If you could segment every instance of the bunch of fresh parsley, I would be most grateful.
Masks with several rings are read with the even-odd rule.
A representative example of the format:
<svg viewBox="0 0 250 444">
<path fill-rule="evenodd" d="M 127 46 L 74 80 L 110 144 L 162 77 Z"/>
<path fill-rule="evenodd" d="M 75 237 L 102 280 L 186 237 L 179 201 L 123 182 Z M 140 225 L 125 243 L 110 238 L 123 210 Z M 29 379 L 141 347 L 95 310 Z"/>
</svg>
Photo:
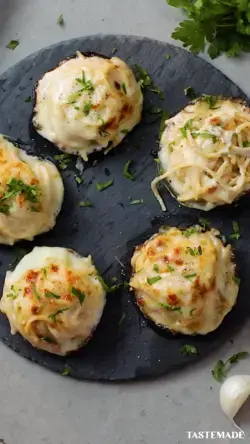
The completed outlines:
<svg viewBox="0 0 250 444">
<path fill-rule="evenodd" d="M 169 5 L 186 10 L 189 19 L 182 21 L 172 34 L 172 37 L 183 42 L 183 46 L 189 48 L 193 53 L 197 54 L 204 51 L 208 43 L 207 49 L 209 56 L 213 59 L 217 57 L 224 51 L 228 57 L 238 56 L 242 51 L 246 52 L 250 52 L 250 0 L 166 0 Z"/>
</svg>

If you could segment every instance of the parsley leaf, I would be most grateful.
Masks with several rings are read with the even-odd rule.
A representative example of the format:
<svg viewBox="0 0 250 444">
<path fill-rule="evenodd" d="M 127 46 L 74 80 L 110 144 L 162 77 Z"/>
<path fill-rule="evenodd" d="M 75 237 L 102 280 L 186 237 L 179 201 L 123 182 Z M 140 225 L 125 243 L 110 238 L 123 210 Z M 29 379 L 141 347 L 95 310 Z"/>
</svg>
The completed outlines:
<svg viewBox="0 0 250 444">
<path fill-rule="evenodd" d="M 157 94 L 160 99 L 164 99 L 164 95 L 162 91 L 155 85 L 153 81 L 149 75 L 147 71 L 137 64 L 135 66 L 134 64 L 135 71 L 136 70 L 139 77 L 139 83 L 142 89 L 148 88 L 151 91 L 156 94 Z"/>
<path fill-rule="evenodd" d="M 193 226 L 192 226 L 188 228 L 182 232 L 183 236 L 185 236 L 187 238 L 191 236 L 192 234 L 201 232 L 201 227 L 197 226 L 199 225 L 195 225 Z"/>
<path fill-rule="evenodd" d="M 83 111 L 86 117 L 87 116 L 88 116 L 90 112 L 90 109 L 91 111 L 93 104 L 92 106 L 92 102 L 88 101 L 90 102 L 87 102 L 84 104 Z"/>
<path fill-rule="evenodd" d="M 180 130 L 182 134 L 182 136 L 186 138 L 187 136 L 187 130 L 191 130 L 192 128 L 193 119 L 189 119 L 185 124 L 184 127 L 180 128 Z"/>
<path fill-rule="evenodd" d="M 183 277 L 190 280 L 197 276 L 197 274 L 196 273 L 192 273 L 192 274 L 183 275 Z"/>
<path fill-rule="evenodd" d="M 187 345 L 182 346 L 180 350 L 181 352 L 181 354 L 186 355 L 190 355 L 194 354 L 197 355 L 198 353 L 198 351 L 196 347 L 195 346 L 186 344 Z"/>
<path fill-rule="evenodd" d="M 64 309 L 60 309 L 54 313 L 48 316 L 48 319 L 49 317 L 52 321 L 53 322 L 55 323 L 56 322 L 56 318 L 57 316 L 65 311 L 69 310 L 69 308 L 62 308 Z"/>
<path fill-rule="evenodd" d="M 181 309 L 182 308 L 178 306 L 174 306 L 167 303 L 160 303 L 159 305 L 166 309 L 166 310 L 171 311 L 180 311 Z"/>
<path fill-rule="evenodd" d="M 46 297 L 50 299 L 54 299 L 52 298 L 56 299 L 60 299 L 60 296 L 50 291 L 47 290 L 46 289 L 44 294 L 45 296 Z"/>
<path fill-rule="evenodd" d="M 6 48 L 11 49 L 9 50 L 14 50 L 19 44 L 19 40 L 12 40 L 7 44 Z"/>
<path fill-rule="evenodd" d="M 59 26 L 64 26 L 65 22 L 64 23 L 64 18 L 62 14 L 60 14 L 58 18 L 57 23 Z"/>
<path fill-rule="evenodd" d="M 188 246 L 187 249 L 187 253 L 188 253 L 193 256 L 198 256 L 202 255 L 202 248 L 200 245 L 197 247 L 192 248 Z"/>
<path fill-rule="evenodd" d="M 225 361 L 220 360 L 216 363 L 213 370 L 212 369 L 212 374 L 214 378 L 217 382 L 222 382 L 226 377 L 230 369 L 231 365 L 238 363 L 241 360 L 249 356 L 249 352 L 238 352 L 238 353 L 232 356 L 224 362 Z"/>
<path fill-rule="evenodd" d="M 131 160 L 128 160 L 125 165 L 124 168 L 124 176 L 125 178 L 130 180 L 133 181 L 134 179 L 134 177 L 129 171 L 130 166 L 132 162 Z"/>
<path fill-rule="evenodd" d="M 21 180 L 15 179 L 17 178 L 12 178 L 8 184 L 8 190 L 4 195 L 1 200 L 9 199 L 10 198 L 17 195 L 22 194 L 24 195 L 25 199 L 33 203 L 37 203 L 38 201 L 38 190 L 37 186 L 33 185 L 29 185 L 25 183 Z"/>
<path fill-rule="evenodd" d="M 182 41 L 184 47 L 189 48 L 193 53 L 197 54 L 204 51 L 208 42 L 208 53 L 211 58 L 218 57 L 221 53 L 225 52 L 228 57 L 232 57 L 240 55 L 241 51 L 250 52 L 250 43 L 249 39 L 250 31 L 250 12 L 248 0 L 175 0 L 167 0 L 167 3 L 172 6 L 185 9 L 188 17 L 188 19 L 181 22 L 172 34 L 172 38 Z"/>
<path fill-rule="evenodd" d="M 113 180 L 109 180 L 109 181 L 102 183 L 96 183 L 97 190 L 100 192 L 113 185 L 114 181 Z"/>
<path fill-rule="evenodd" d="M 80 201 L 79 206 L 80 207 L 93 207 L 93 205 L 90 201 L 86 200 L 88 201 Z"/>
<path fill-rule="evenodd" d="M 156 264 L 154 264 L 153 269 L 156 273 L 159 273 L 159 266 Z"/>
<path fill-rule="evenodd" d="M 199 218 L 199 223 L 202 227 L 204 230 L 209 228 L 209 227 L 211 224 L 209 220 L 204 218 Z"/>
<path fill-rule="evenodd" d="M 233 224 L 233 233 L 228 237 L 231 239 L 233 239 L 238 240 L 240 237 L 240 227 L 238 222 L 237 221 L 233 221 L 232 226 Z"/>
<path fill-rule="evenodd" d="M 184 94 L 188 97 L 193 100 L 196 98 L 197 98 L 197 94 L 196 93 L 192 87 L 188 87 L 184 89 Z"/>
<path fill-rule="evenodd" d="M 123 83 L 122 82 L 121 87 L 125 95 L 127 95 L 127 90 L 126 85 L 127 84 Z"/>
<path fill-rule="evenodd" d="M 82 78 L 76 78 L 76 82 L 81 86 L 81 90 L 79 92 L 87 91 L 92 92 L 94 91 L 94 88 L 93 84 L 89 79 L 87 82 L 86 77 L 84 71 L 82 71 Z"/>
<path fill-rule="evenodd" d="M 174 272 L 175 271 L 175 267 L 174 267 L 169 264 L 167 266 L 169 272 Z"/>
<path fill-rule="evenodd" d="M 28 97 L 24 99 L 25 104 L 26 103 L 28 103 L 32 102 L 32 98 L 33 97 L 29 96 Z"/>
<path fill-rule="evenodd" d="M 217 98 L 216 96 L 203 94 L 203 96 L 202 96 L 205 101 L 208 105 L 210 109 L 217 109 L 218 107 L 216 106 L 217 102 Z"/>
<path fill-rule="evenodd" d="M 162 279 L 161 278 L 160 276 L 155 276 L 151 278 L 147 278 L 147 283 L 150 285 L 152 285 Z"/>
<path fill-rule="evenodd" d="M 79 299 L 80 305 L 82 305 L 84 301 L 86 296 L 84 292 L 82 292 L 76 288 L 74 287 L 71 288 L 71 293 Z"/>
<path fill-rule="evenodd" d="M 134 205 L 143 204 L 144 202 L 144 200 L 142 199 L 138 199 L 136 200 L 132 200 L 129 205 Z"/>
<path fill-rule="evenodd" d="M 242 145 L 244 146 L 242 147 L 250 147 L 250 141 L 244 141 Z"/>
<path fill-rule="evenodd" d="M 71 374 L 71 369 L 70 367 L 66 365 L 61 373 L 63 377 L 64 376 L 67 376 Z"/>
</svg>

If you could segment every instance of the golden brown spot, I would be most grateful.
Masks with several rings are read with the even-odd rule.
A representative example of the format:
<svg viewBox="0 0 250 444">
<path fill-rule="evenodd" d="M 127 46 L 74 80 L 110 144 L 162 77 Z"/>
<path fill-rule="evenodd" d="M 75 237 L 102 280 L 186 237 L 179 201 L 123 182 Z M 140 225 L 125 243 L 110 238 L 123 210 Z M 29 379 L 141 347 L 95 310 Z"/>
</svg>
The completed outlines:
<svg viewBox="0 0 250 444">
<path fill-rule="evenodd" d="M 38 274 L 39 273 L 33 270 L 30 270 L 27 275 L 26 280 L 27 281 L 34 282 L 37 278 Z"/>
<path fill-rule="evenodd" d="M 177 247 L 174 249 L 174 254 L 177 255 L 179 255 L 181 251 L 181 249 Z"/>
<path fill-rule="evenodd" d="M 51 271 L 56 272 L 60 271 L 59 270 L 59 267 L 56 265 L 52 264 L 51 267 Z"/>
<path fill-rule="evenodd" d="M 217 189 L 217 186 L 214 186 L 208 189 L 208 193 L 210 194 L 214 193 Z"/>
<path fill-rule="evenodd" d="M 164 241 L 162 239 L 158 239 L 156 243 L 157 248 L 158 247 L 160 247 L 164 246 Z"/>
<path fill-rule="evenodd" d="M 113 130 L 117 129 L 118 125 L 116 117 L 113 117 L 112 119 L 105 124 L 105 129 L 104 127 L 105 131 L 107 129 L 113 129 Z"/>
<path fill-rule="evenodd" d="M 220 125 L 222 123 L 220 118 L 219 117 L 215 117 L 211 119 L 210 118 L 210 122 L 211 124 L 217 126 L 215 125 Z"/>
<path fill-rule="evenodd" d="M 169 263 L 169 257 L 167 255 L 163 257 L 163 259 L 165 263 Z"/>
<path fill-rule="evenodd" d="M 29 295 L 33 292 L 32 291 L 31 287 L 25 287 L 24 292 L 25 295 Z"/>
<path fill-rule="evenodd" d="M 120 120 L 120 121 L 124 119 L 127 115 L 131 115 L 133 113 L 133 109 L 132 105 L 126 104 L 125 104 L 122 109 L 121 111 Z"/>
<path fill-rule="evenodd" d="M 180 300 L 179 299 L 176 294 L 169 294 L 167 298 L 167 301 L 169 305 L 174 305 L 172 306 L 178 305 Z"/>
<path fill-rule="evenodd" d="M 33 185 L 35 185 L 39 183 L 39 180 L 35 178 L 32 179 L 30 184 Z"/>
<path fill-rule="evenodd" d="M 31 313 L 35 315 L 36 314 L 39 312 L 39 307 L 33 306 L 31 308 Z"/>
<path fill-rule="evenodd" d="M 142 306 L 146 303 L 145 302 L 143 298 L 142 297 L 138 297 L 140 298 L 137 298 L 137 303 Z"/>
<path fill-rule="evenodd" d="M 154 247 L 149 247 L 148 249 L 148 253 L 147 251 L 149 258 L 151 256 L 155 256 L 156 255 L 156 251 Z"/>
<path fill-rule="evenodd" d="M 176 265 L 181 265 L 179 266 L 183 265 L 184 261 L 181 259 L 176 259 L 175 262 Z"/>
</svg>

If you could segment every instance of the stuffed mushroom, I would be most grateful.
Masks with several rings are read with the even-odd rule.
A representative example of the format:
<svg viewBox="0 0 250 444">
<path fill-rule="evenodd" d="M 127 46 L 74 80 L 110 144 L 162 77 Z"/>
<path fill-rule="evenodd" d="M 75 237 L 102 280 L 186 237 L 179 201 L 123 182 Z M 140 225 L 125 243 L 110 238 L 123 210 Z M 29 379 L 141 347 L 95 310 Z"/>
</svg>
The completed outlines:
<svg viewBox="0 0 250 444">
<path fill-rule="evenodd" d="M 81 347 L 90 339 L 101 318 L 106 300 L 106 293 L 90 256 L 86 257 L 81 257 L 73 251 L 65 248 L 53 247 L 35 247 L 32 252 L 26 255 L 19 263 L 13 272 L 7 272 L 3 290 L 3 294 L 0 304 L 0 310 L 7 316 L 10 323 L 12 334 L 19 333 L 35 347 L 59 355 L 64 355 Z"/>
<path fill-rule="evenodd" d="M 230 311 L 236 302 L 239 288 L 239 282 L 235 275 L 235 266 L 230 245 L 225 246 L 220 239 L 219 232 L 213 229 L 204 232 L 198 224 L 183 231 L 177 228 L 163 228 L 143 244 L 137 247 L 131 261 L 133 273 L 130 282 L 131 289 L 135 292 L 136 302 L 143 313 L 159 327 L 171 330 L 172 332 L 190 335 L 199 334 L 204 335 L 216 329 L 222 322 L 224 318 Z"/>
<path fill-rule="evenodd" d="M 166 121 L 166 128 L 162 135 L 160 143 L 159 158 L 161 166 L 161 175 L 153 180 L 152 188 L 163 210 L 167 209 L 157 189 L 157 184 L 162 180 L 166 180 L 170 192 L 183 205 L 208 211 L 217 206 L 231 203 L 250 190 L 250 109 L 242 100 L 210 96 L 203 96 L 190 104 L 173 117 Z"/>
<path fill-rule="evenodd" d="M 33 124 L 39 134 L 53 143 L 61 150 L 71 154 L 79 154 L 85 161 L 90 153 L 118 145 L 123 139 L 139 122 L 141 118 L 143 99 L 141 89 L 132 71 L 124 61 L 116 57 L 109 59 L 96 55 L 86 56 L 77 51 L 76 57 L 65 60 L 58 66 L 45 74 L 38 83 L 36 89 L 36 97 L 34 111 Z"/>
</svg>

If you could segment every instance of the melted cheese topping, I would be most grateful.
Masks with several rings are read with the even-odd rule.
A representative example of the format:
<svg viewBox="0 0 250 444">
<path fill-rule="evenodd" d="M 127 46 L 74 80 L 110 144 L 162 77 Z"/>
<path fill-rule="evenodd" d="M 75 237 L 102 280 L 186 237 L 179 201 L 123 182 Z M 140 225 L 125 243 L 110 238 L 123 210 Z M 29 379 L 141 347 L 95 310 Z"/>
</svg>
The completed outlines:
<svg viewBox="0 0 250 444">
<path fill-rule="evenodd" d="M 57 169 L 51 162 L 39 159 L 29 155 L 6 140 L 0 134 L 0 243 L 12 245 L 17 241 L 22 239 L 33 240 L 34 236 L 52 229 L 56 221 L 56 217 L 60 211 L 63 199 L 64 190 L 61 177 Z"/>
<path fill-rule="evenodd" d="M 38 133 L 55 144 L 60 149 L 69 153 L 79 154 L 86 160 L 88 154 L 96 150 L 118 145 L 129 131 L 140 122 L 141 117 L 143 98 L 140 87 L 136 80 L 132 71 L 127 64 L 118 58 L 105 59 L 97 56 L 87 57 L 78 52 L 76 57 L 63 62 L 55 69 L 46 73 L 38 83 L 36 91 L 36 101 L 33 123 Z"/>
<path fill-rule="evenodd" d="M 78 256 L 74 251 L 55 247 L 35 247 L 33 251 L 24 257 L 13 272 L 7 272 L 0 306 L 0 310 L 7 315 L 11 326 L 11 334 L 18 332 L 35 347 L 55 354 L 62 355 L 79 348 L 89 340 L 102 315 L 106 300 L 106 294 L 98 278 L 98 272 L 93 264 L 90 256 L 86 258 Z"/>
<path fill-rule="evenodd" d="M 164 173 L 152 182 L 152 188 L 163 209 L 167 210 L 156 188 L 157 182 L 167 178 L 170 190 L 181 204 L 204 210 L 209 210 L 219 205 L 230 204 L 250 189 L 250 110 L 244 103 L 238 100 L 217 98 L 216 104 L 211 108 L 205 99 L 201 98 L 189 105 L 172 118 L 166 121 L 166 128 L 162 136 L 160 144 L 159 159 Z"/>
<path fill-rule="evenodd" d="M 206 334 L 216 329 L 236 302 L 238 291 L 238 285 L 235 276 L 235 266 L 232 259 L 231 245 L 225 247 L 218 237 L 218 232 L 214 230 L 206 232 L 201 232 L 201 227 L 197 226 L 191 230 L 184 232 L 176 228 L 164 229 L 136 249 L 131 262 L 133 270 L 133 275 L 130 281 L 130 286 L 135 292 L 137 303 L 144 314 L 160 327 L 167 328 L 172 331 L 190 335 L 195 334 Z"/>
</svg>

